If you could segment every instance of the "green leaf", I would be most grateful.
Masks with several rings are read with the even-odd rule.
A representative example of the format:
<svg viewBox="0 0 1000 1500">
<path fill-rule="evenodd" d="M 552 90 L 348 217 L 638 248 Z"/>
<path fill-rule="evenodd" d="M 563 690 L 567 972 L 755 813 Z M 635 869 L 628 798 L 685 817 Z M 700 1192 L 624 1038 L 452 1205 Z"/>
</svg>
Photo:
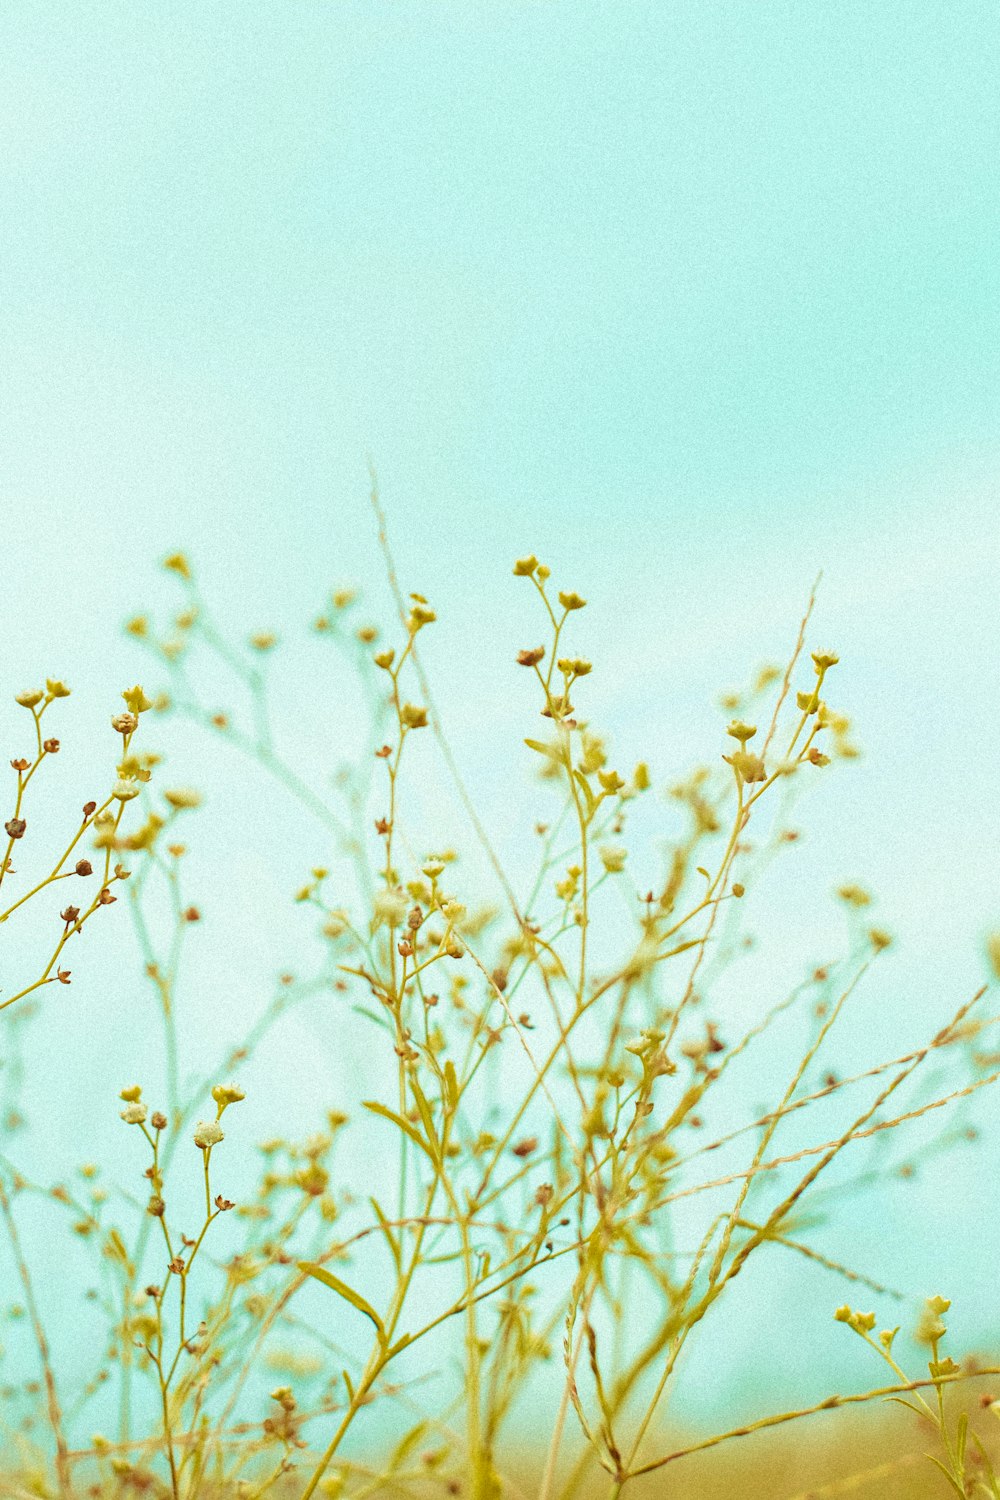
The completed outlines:
<svg viewBox="0 0 1000 1500">
<path fill-rule="evenodd" d="M 402 1116 L 376 1101 L 362 1101 L 365 1108 L 387 1119 L 414 1142 L 419 1148 L 427 1154 L 434 1165 L 438 1165 L 437 1159 L 428 1143 L 414 1126 Z"/>
<path fill-rule="evenodd" d="M 457 1107 L 459 1099 L 459 1093 L 456 1070 L 452 1060 L 448 1059 L 445 1063 L 444 1074 L 445 1096 L 449 1110 L 453 1112 Z"/>
<path fill-rule="evenodd" d="M 389 1471 L 393 1472 L 402 1466 L 408 1456 L 419 1443 L 430 1425 L 426 1419 L 420 1421 L 407 1433 L 403 1437 L 393 1450 L 389 1460 Z"/>
<path fill-rule="evenodd" d="M 960 1500 L 967 1500 L 966 1493 L 943 1463 L 931 1454 L 924 1455 L 938 1468 L 948 1482 L 951 1487 L 960 1498 Z"/>
<path fill-rule="evenodd" d="M 565 765 L 566 761 L 565 753 L 561 747 L 548 744 L 532 739 L 525 739 L 524 742 L 528 748 L 561 765 Z"/>
<path fill-rule="evenodd" d="M 436 1130 L 431 1107 L 417 1081 L 414 1076 L 411 1080 L 411 1089 L 425 1130 L 427 1141 L 432 1149 L 432 1158 L 437 1165 L 439 1158 L 439 1150 Z"/>
<path fill-rule="evenodd" d="M 372 1306 L 357 1292 L 323 1266 L 314 1262 L 300 1261 L 297 1266 L 304 1273 L 317 1280 L 335 1292 L 359 1311 L 365 1314 L 376 1327 L 380 1343 L 384 1346 L 387 1340 L 385 1328 L 381 1318 Z"/>
<path fill-rule="evenodd" d="M 963 1412 L 958 1419 L 956 1441 L 956 1452 L 957 1464 L 960 1469 L 963 1467 L 968 1433 L 969 1418 L 967 1412 Z"/>
<path fill-rule="evenodd" d="M 577 769 L 573 771 L 574 778 L 584 794 L 586 800 L 588 812 L 588 821 L 593 817 L 597 804 L 594 794 L 590 786 L 582 772 Z"/>
<path fill-rule="evenodd" d="M 388 1244 L 398 1273 L 402 1272 L 402 1261 L 400 1248 L 395 1235 L 389 1225 L 388 1219 L 377 1200 L 374 1196 L 370 1196 L 369 1200 Z"/>
</svg>

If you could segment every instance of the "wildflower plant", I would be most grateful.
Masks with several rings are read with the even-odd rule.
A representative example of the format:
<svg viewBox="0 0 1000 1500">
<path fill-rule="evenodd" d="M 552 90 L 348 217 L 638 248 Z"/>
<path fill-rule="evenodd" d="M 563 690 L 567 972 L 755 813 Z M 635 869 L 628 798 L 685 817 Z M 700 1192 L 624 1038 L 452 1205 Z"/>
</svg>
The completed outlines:
<svg viewBox="0 0 1000 1500">
<path fill-rule="evenodd" d="M 787 799 L 856 750 L 836 693 L 836 653 L 809 649 L 810 605 L 787 664 L 732 699 L 711 760 L 671 783 L 668 800 L 681 821 L 656 878 L 634 876 L 633 821 L 657 796 L 649 763 L 618 764 L 588 709 L 593 667 L 574 642 L 585 599 L 528 554 L 512 570 L 533 609 L 525 646 L 512 645 L 509 682 L 531 683 L 535 709 L 517 734 L 539 775 L 543 815 L 523 814 L 533 868 L 525 896 L 501 862 L 460 777 L 421 659 L 421 636 L 436 624 L 436 605 L 401 589 L 385 544 L 399 622 L 385 633 L 360 616 L 354 591 L 335 591 L 313 628 L 340 651 L 370 712 L 366 750 L 327 787 L 311 784 L 275 729 L 274 699 L 283 646 L 271 629 L 235 641 L 216 626 L 186 556 L 166 560 L 185 597 L 168 634 L 139 615 L 127 627 L 165 673 L 154 699 L 135 689 L 114 724 L 125 745 L 113 787 L 35 895 L 59 878 L 84 832 L 96 832 L 105 892 L 134 865 L 128 903 L 163 1041 L 157 1109 L 134 1084 L 119 1091 L 133 1184 L 114 1199 L 91 1188 L 98 1168 L 64 1199 L 75 1229 L 101 1259 L 110 1339 L 83 1397 L 114 1392 L 118 1435 L 70 1442 L 15 1220 L 16 1199 L 36 1185 L 0 1160 L 0 1205 L 32 1308 L 59 1494 L 142 1491 L 188 1500 L 228 1497 L 461 1493 L 479 1500 L 522 1493 L 505 1457 L 528 1404 L 550 1403 L 535 1494 L 569 1499 L 600 1482 L 610 1497 L 700 1451 L 837 1406 L 898 1396 L 934 1425 L 943 1448 L 937 1467 L 956 1493 L 998 1496 L 988 1447 L 945 1399 L 994 1369 L 942 1356 L 943 1325 L 920 1325 L 932 1351 L 928 1377 L 907 1374 L 872 1314 L 837 1313 L 892 1370 L 892 1383 L 746 1421 L 681 1447 L 666 1445 L 660 1420 L 682 1376 L 682 1358 L 751 1260 L 777 1249 L 807 1259 L 818 1275 L 892 1294 L 866 1272 L 810 1243 L 809 1203 L 856 1146 L 960 1105 L 998 1077 L 982 1050 L 981 993 L 964 1002 L 923 1045 L 843 1078 L 829 1073 L 825 1052 L 853 997 L 891 943 L 856 886 L 840 893 L 854 919 L 844 951 L 810 971 L 755 1020 L 714 1003 L 714 979 L 738 938 L 741 902 L 766 862 L 788 845 Z M 311 977 L 284 975 L 248 1030 L 217 1063 L 192 1074 L 177 1017 L 186 932 L 200 917 L 185 888 L 186 839 L 201 798 L 187 786 L 158 793 L 130 745 L 142 713 L 182 713 L 256 762 L 323 829 L 330 855 L 289 896 L 314 921 L 321 954 Z M 370 1033 L 355 1062 L 365 1094 L 352 1118 L 338 1097 L 318 1100 L 313 1137 L 264 1141 L 256 1191 L 227 1198 L 228 1163 L 247 1154 L 253 1102 L 231 1078 L 293 1005 L 329 1005 Z M 489 873 L 491 906 L 454 849 L 424 846 L 407 825 L 407 773 L 416 740 L 441 754 Z M 734 1126 L 721 1106 L 762 1040 L 802 1013 L 809 1038 L 793 1065 L 769 1077 L 769 1106 Z M 5 873 L 23 821 L 24 791 L 47 752 L 38 727 L 38 755 L 20 768 Z M 244 711 L 207 702 L 196 684 L 207 661 Z M 919 1091 L 929 1058 L 951 1058 L 952 1076 L 940 1087 Z M 461 1374 L 445 1394 L 422 1383 L 455 1359 Z M 285 1374 L 260 1408 L 260 1375 Z M 862 1190 L 864 1172 L 846 1173 L 836 1191 Z M 64 920 L 75 933 L 101 902 Z M 37 719 L 59 692 L 26 704 Z"/>
</svg>

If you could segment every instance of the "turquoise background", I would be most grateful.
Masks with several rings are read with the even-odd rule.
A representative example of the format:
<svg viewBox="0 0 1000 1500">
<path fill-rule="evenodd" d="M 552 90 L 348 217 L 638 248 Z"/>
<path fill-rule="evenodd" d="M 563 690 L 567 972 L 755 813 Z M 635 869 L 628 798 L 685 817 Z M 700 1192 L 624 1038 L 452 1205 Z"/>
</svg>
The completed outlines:
<svg viewBox="0 0 1000 1500">
<path fill-rule="evenodd" d="M 453 741 L 486 818 L 516 847 L 507 775 L 527 779 L 519 737 L 533 728 L 510 656 L 538 633 L 510 560 L 533 549 L 591 601 L 576 642 L 597 661 L 590 701 L 627 765 L 645 753 L 662 782 L 721 743 L 715 694 L 789 651 L 814 575 L 823 568 L 815 643 L 840 650 L 836 703 L 854 716 L 866 757 L 819 788 L 802 821 L 811 832 L 769 918 L 787 943 L 766 983 L 814 957 L 843 925 L 829 892 L 846 878 L 879 892 L 878 919 L 898 934 L 855 1041 L 893 1053 L 936 1028 L 985 977 L 982 940 L 1000 918 L 996 888 L 998 363 L 998 11 L 986 3 L 527 3 L 9 4 L 0 13 L 3 237 L 0 246 L 0 503 L 3 509 L 4 696 L 50 672 L 73 683 L 59 781 L 68 804 L 108 744 L 105 717 L 122 685 L 155 677 L 119 626 L 136 609 L 168 610 L 176 595 L 155 564 L 177 545 L 189 550 L 218 615 L 237 632 L 272 626 L 291 643 L 332 585 L 357 579 L 385 603 L 365 466 L 375 461 L 403 578 L 440 608 L 425 648 Z M 191 734 L 167 734 L 169 775 L 208 791 L 204 841 L 191 855 L 207 917 L 191 999 L 193 1036 L 238 1033 L 282 957 L 284 902 L 325 846 Z M 983 1225 L 996 1210 L 995 1142 L 989 1137 L 852 1227 L 858 1258 L 918 1291 L 950 1290 L 964 1339 L 990 1334 Z M 94 1044 L 131 1079 L 153 1047 L 123 921 L 120 954 L 89 953 L 67 1006 L 37 1023 L 49 1067 L 32 1096 L 54 1164 L 81 1140 L 121 1144 L 113 1097 L 93 1073 Z M 261 1136 L 327 1079 L 275 1054 L 259 1088 Z M 746 1348 L 736 1345 L 699 1405 L 738 1393 L 748 1381 Z M 797 1390 L 812 1364 L 805 1336 L 782 1376 Z M 304 732 L 318 765 L 327 746 L 308 707 Z M 8 707 L 0 722 L 14 754 L 23 711 Z M 309 682 L 290 669 L 299 721 Z"/>
</svg>

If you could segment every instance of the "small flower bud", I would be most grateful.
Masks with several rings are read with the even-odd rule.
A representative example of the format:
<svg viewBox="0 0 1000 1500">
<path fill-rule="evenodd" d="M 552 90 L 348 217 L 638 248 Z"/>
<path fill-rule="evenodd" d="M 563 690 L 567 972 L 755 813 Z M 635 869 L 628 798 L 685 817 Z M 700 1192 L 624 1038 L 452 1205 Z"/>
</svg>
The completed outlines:
<svg viewBox="0 0 1000 1500">
<path fill-rule="evenodd" d="M 428 721 L 427 708 L 405 702 L 400 711 L 400 720 L 407 729 L 414 729 L 427 726 Z"/>
<path fill-rule="evenodd" d="M 48 754 L 54 754 L 59 752 L 60 748 L 60 741 L 56 738 L 48 738 L 43 741 L 43 750 Z"/>
<path fill-rule="evenodd" d="M 91 862 L 86 859 L 81 859 L 76 864 L 74 868 L 75 874 L 82 877 L 89 876 L 94 871 Z"/>
<path fill-rule="evenodd" d="M 141 788 L 134 782 L 120 778 L 113 784 L 111 796 L 123 803 L 139 795 Z"/>
<path fill-rule="evenodd" d="M 51 699 L 61 698 L 69 696 L 71 691 L 61 680 L 55 679 L 46 679 L 46 695 Z"/>
<path fill-rule="evenodd" d="M 127 1104 L 125 1108 L 120 1113 L 120 1117 L 128 1124 L 143 1124 L 147 1116 L 147 1106 L 139 1100 Z"/>
<path fill-rule="evenodd" d="M 138 726 L 138 716 L 127 711 L 112 716 L 111 723 L 113 729 L 124 736 L 132 734 Z"/>
<path fill-rule="evenodd" d="M 119 1097 L 124 1101 L 129 1102 L 134 1102 L 140 1099 L 142 1090 L 140 1085 L 133 1085 L 127 1087 L 120 1091 Z"/>
<path fill-rule="evenodd" d="M 560 591 L 558 597 L 560 603 L 567 612 L 578 610 L 584 608 L 587 601 L 574 591 Z"/>
<path fill-rule="evenodd" d="M 151 1118 L 151 1124 L 155 1131 L 160 1131 L 166 1129 L 168 1123 L 166 1115 L 159 1111 L 155 1111 Z"/>
<path fill-rule="evenodd" d="M 32 709 L 42 701 L 44 694 L 42 690 L 28 690 L 16 694 L 15 699 L 16 703 L 27 708 Z"/>
<path fill-rule="evenodd" d="M 411 609 L 407 623 L 410 633 L 414 634 L 425 625 L 436 621 L 437 617 L 435 611 L 427 605 L 425 601 L 416 601 Z"/>
<path fill-rule="evenodd" d="M 514 563 L 513 572 L 514 576 L 531 576 L 539 566 L 537 558 L 531 554 L 519 559 Z"/>
<path fill-rule="evenodd" d="M 741 721 L 733 720 L 727 730 L 727 734 L 736 739 L 743 745 L 757 734 L 756 726 L 747 724 Z"/>
<path fill-rule="evenodd" d="M 122 696 L 129 711 L 137 716 L 145 712 L 153 706 L 152 701 L 147 698 L 141 686 L 137 685 L 130 689 L 123 691 Z"/>
<path fill-rule="evenodd" d="M 192 788 L 181 787 L 165 790 L 164 797 L 169 805 L 177 810 L 197 808 L 201 803 L 201 794 Z"/>
<path fill-rule="evenodd" d="M 534 667 L 544 658 L 545 652 L 544 646 L 540 646 L 536 648 L 529 648 L 519 651 L 516 659 L 518 664 L 527 667 Z"/>
<path fill-rule="evenodd" d="M 243 1101 L 246 1096 L 244 1091 L 234 1084 L 216 1085 L 212 1090 L 212 1097 L 216 1104 L 224 1108 L 231 1104 Z"/>
<path fill-rule="evenodd" d="M 196 1146 L 204 1150 L 210 1149 L 221 1142 L 224 1138 L 224 1133 L 216 1121 L 198 1121 L 193 1136 Z"/>
<path fill-rule="evenodd" d="M 12 818 L 3 825 L 10 839 L 15 840 L 19 839 L 24 836 L 26 829 L 26 820 L 22 818 Z"/>
</svg>

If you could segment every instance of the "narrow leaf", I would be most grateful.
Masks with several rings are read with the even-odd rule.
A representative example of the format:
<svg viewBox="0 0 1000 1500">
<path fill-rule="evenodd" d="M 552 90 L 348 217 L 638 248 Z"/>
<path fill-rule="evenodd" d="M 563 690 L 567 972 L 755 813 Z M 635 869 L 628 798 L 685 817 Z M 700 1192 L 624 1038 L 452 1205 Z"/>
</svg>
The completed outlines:
<svg viewBox="0 0 1000 1500">
<path fill-rule="evenodd" d="M 386 1338 L 385 1328 L 381 1318 L 372 1306 L 357 1292 L 323 1266 L 315 1262 L 299 1261 L 298 1266 L 301 1271 L 320 1282 L 332 1290 L 369 1318 L 375 1326 L 381 1343 L 385 1344 Z"/>
</svg>

